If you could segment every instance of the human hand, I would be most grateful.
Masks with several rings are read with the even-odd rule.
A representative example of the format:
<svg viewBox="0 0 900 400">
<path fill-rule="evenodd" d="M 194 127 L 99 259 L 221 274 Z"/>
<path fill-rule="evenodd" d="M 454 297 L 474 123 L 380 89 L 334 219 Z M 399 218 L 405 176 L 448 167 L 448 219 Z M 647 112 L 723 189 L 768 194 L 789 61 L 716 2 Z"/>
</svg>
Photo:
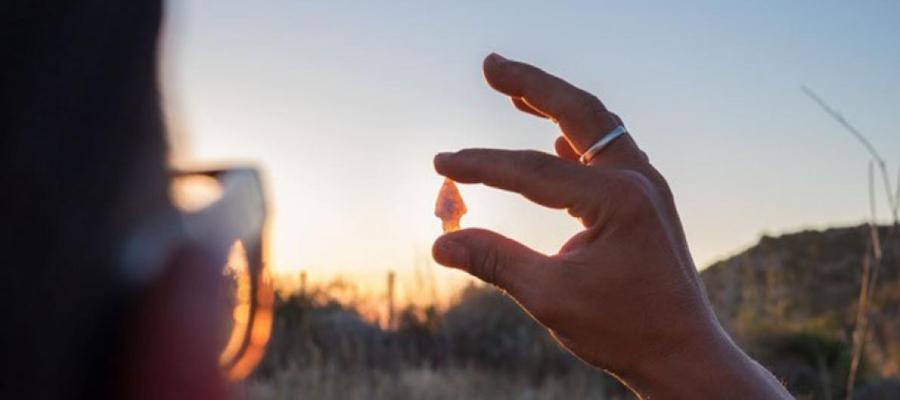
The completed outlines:
<svg viewBox="0 0 900 400">
<path fill-rule="evenodd" d="M 556 139 L 557 156 L 535 151 L 472 149 L 436 155 L 434 162 L 437 172 L 461 183 L 478 183 L 519 193 L 542 206 L 566 210 L 581 221 L 585 229 L 571 238 L 556 255 L 544 255 L 496 233 L 480 229 L 466 229 L 441 236 L 434 244 L 433 255 L 440 264 L 462 269 L 506 291 L 567 348 L 582 359 L 615 375 L 641 397 L 686 398 L 791 398 L 778 382 L 734 345 L 715 318 L 690 255 L 669 186 L 628 134 L 615 140 L 587 166 L 577 163 L 578 156 L 621 122 L 596 97 L 534 67 L 492 54 L 484 60 L 484 74 L 490 86 L 511 98 L 519 110 L 555 121 L 564 135 Z"/>
</svg>

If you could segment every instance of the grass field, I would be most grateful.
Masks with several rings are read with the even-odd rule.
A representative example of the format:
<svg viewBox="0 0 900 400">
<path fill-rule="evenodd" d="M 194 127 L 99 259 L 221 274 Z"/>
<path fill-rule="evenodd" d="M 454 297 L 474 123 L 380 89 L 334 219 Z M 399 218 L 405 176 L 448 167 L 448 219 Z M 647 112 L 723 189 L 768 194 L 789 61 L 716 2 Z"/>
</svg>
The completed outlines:
<svg viewBox="0 0 900 400">
<path fill-rule="evenodd" d="M 336 368 L 288 368 L 267 379 L 253 379 L 243 384 L 243 393 L 248 399 L 271 400 L 304 399 L 333 400 L 406 399 L 429 400 L 475 400 L 602 399 L 628 398 L 608 394 L 607 380 L 599 376 L 600 372 L 577 370 L 563 376 L 552 377 L 535 384 L 529 377 L 476 368 L 405 368 L 391 372 L 372 370 L 347 371 Z"/>
</svg>

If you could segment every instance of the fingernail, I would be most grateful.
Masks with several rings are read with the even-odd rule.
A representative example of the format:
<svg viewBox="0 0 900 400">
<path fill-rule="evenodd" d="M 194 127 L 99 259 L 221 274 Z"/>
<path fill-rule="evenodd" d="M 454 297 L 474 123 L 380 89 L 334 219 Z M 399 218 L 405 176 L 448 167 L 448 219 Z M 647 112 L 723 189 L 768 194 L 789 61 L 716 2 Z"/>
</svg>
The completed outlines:
<svg viewBox="0 0 900 400">
<path fill-rule="evenodd" d="M 454 153 L 452 152 L 440 152 L 435 156 L 435 160 L 442 159 L 448 159 L 448 158 L 453 156 Z"/>
<path fill-rule="evenodd" d="M 492 52 L 487 58 L 488 63 L 494 64 L 504 62 L 508 60 L 504 57 L 496 53 Z"/>
<path fill-rule="evenodd" d="M 440 264 L 456 267 L 464 267 L 467 262 L 468 255 L 467 250 L 462 244 L 451 239 L 439 238 L 435 246 L 435 258 Z"/>
<path fill-rule="evenodd" d="M 441 152 L 434 156 L 433 163 L 436 168 L 439 164 L 441 164 L 447 162 L 452 157 L 454 153 L 448 152 Z"/>
</svg>

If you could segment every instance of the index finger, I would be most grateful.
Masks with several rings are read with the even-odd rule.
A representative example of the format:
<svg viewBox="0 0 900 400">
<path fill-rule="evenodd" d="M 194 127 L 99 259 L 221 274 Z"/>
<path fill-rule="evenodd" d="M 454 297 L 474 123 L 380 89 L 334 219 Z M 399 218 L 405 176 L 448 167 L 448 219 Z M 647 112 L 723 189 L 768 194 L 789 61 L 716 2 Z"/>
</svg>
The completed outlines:
<svg viewBox="0 0 900 400">
<path fill-rule="evenodd" d="M 536 151 L 520 151 L 485 149 L 467 149 L 454 153 L 439 153 L 434 160 L 435 169 L 440 174 L 462 183 L 481 183 L 497 188 L 519 193 L 532 201 L 545 206 L 558 209 L 567 208 L 576 216 L 582 212 L 587 203 L 598 202 L 597 184 L 603 180 L 596 179 L 604 170 L 588 168 L 574 162 Z"/>
</svg>

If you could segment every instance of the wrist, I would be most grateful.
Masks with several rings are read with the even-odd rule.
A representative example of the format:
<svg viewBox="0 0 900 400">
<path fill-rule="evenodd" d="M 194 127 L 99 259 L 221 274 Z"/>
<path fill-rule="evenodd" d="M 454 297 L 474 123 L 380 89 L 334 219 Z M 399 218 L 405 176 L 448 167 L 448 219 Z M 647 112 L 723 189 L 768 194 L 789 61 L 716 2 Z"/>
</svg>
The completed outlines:
<svg viewBox="0 0 900 400">
<path fill-rule="evenodd" d="M 742 399 L 793 399 L 775 377 L 743 352 L 718 326 L 717 333 L 705 338 L 699 337 L 676 349 L 672 349 L 652 362 L 638 366 L 635 370 L 622 376 L 630 388 L 642 399 L 654 399 L 658 398 L 673 399 L 719 398 Z"/>
</svg>

